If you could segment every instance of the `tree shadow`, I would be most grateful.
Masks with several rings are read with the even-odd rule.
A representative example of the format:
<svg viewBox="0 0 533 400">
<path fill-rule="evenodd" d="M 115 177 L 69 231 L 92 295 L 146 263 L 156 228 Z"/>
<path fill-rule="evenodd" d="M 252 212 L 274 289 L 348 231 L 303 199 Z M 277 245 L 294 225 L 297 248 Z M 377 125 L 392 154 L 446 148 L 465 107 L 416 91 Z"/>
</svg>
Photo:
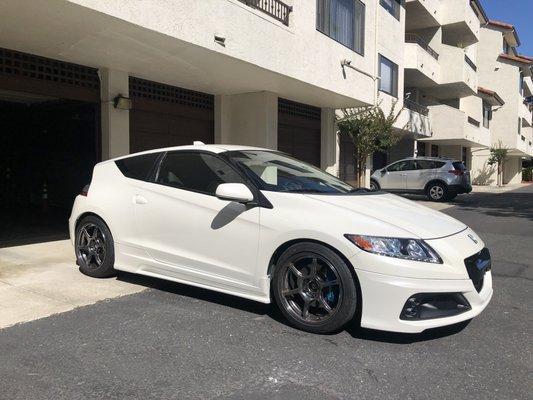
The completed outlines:
<svg viewBox="0 0 533 400">
<path fill-rule="evenodd" d="M 497 169 L 495 165 L 489 165 L 485 162 L 482 168 L 475 171 L 471 171 L 471 175 L 476 176 L 472 180 L 472 184 L 477 185 L 485 186 L 490 185 L 495 182 L 494 175 Z"/>
</svg>

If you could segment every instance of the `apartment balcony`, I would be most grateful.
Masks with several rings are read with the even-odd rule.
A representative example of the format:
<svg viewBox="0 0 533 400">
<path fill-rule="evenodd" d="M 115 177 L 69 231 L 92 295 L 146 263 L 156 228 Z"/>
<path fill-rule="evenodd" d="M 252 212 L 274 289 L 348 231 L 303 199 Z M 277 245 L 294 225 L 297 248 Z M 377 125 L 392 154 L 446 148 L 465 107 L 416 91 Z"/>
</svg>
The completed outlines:
<svg viewBox="0 0 533 400">
<path fill-rule="evenodd" d="M 440 99 L 459 98 L 477 94 L 478 77 L 477 74 L 477 67 L 461 48 L 452 46 L 442 45 L 439 57 L 440 68 L 441 70 L 440 77 L 440 85 L 436 88 L 432 90 L 431 94 Z"/>
<path fill-rule="evenodd" d="M 522 126 L 529 127 L 533 126 L 532 115 L 532 109 L 528 102 L 526 102 L 520 95 L 519 102 L 519 115 L 522 120 Z"/>
<path fill-rule="evenodd" d="M 441 2 L 441 7 L 440 20 L 442 27 L 443 43 L 445 43 L 456 46 L 460 44 L 467 46 L 479 41 L 480 29 L 480 22 L 478 17 L 470 4 L 471 0 L 447 0 Z"/>
<path fill-rule="evenodd" d="M 533 81 L 531 76 L 528 76 L 524 78 L 524 97 L 533 96 Z"/>
<path fill-rule="evenodd" d="M 426 43 L 420 36 L 410 33 L 405 34 L 404 61 L 405 86 L 410 87 L 429 87 L 438 85 L 440 81 L 441 70 L 439 62 L 439 54 Z"/>
<path fill-rule="evenodd" d="M 491 138 L 489 130 L 481 126 L 480 122 L 468 116 L 461 110 L 446 105 L 442 105 L 429 106 L 429 118 L 433 136 L 429 139 L 422 139 L 438 142 L 443 145 L 460 145 L 466 147 L 489 147 L 491 144 Z"/>
<path fill-rule="evenodd" d="M 440 0 L 406 0 L 405 4 L 406 12 L 406 30 L 409 31 L 439 26 L 440 10 Z"/>
<path fill-rule="evenodd" d="M 430 113 L 428 108 L 408 99 L 404 99 L 403 103 L 404 107 L 401 111 L 397 120 L 395 126 L 416 138 L 431 137 L 431 128 L 428 114 Z"/>
</svg>

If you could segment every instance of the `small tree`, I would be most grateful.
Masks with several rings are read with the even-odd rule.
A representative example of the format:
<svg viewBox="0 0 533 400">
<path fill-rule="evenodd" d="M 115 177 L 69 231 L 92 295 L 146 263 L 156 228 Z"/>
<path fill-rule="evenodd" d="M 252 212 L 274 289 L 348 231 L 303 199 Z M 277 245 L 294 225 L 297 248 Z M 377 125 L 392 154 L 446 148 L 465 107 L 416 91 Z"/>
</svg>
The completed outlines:
<svg viewBox="0 0 533 400">
<path fill-rule="evenodd" d="M 500 140 L 497 147 L 494 146 L 490 148 L 490 154 L 489 158 L 487 162 L 488 165 L 492 165 L 497 164 L 497 185 L 502 187 L 503 183 L 503 178 L 502 174 L 504 161 L 507 159 L 508 149 L 503 146 Z"/>
<path fill-rule="evenodd" d="M 340 134 L 349 136 L 354 146 L 354 159 L 356 179 L 360 187 L 364 186 L 364 182 L 367 158 L 377 151 L 386 152 L 397 143 L 401 135 L 398 131 L 394 130 L 393 126 L 397 119 L 400 113 L 395 113 L 396 101 L 391 106 L 390 112 L 386 115 L 380 107 L 381 103 L 371 106 L 364 106 L 348 109 L 341 109 L 341 117 L 337 117 L 337 123 Z"/>
</svg>

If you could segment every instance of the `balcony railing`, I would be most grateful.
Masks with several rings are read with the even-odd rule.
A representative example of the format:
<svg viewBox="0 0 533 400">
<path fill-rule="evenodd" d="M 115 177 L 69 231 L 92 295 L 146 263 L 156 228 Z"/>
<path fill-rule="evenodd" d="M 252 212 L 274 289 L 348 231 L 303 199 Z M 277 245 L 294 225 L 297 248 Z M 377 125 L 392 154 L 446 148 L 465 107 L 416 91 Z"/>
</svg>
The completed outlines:
<svg viewBox="0 0 533 400">
<path fill-rule="evenodd" d="M 289 24 L 289 15 L 292 11 L 292 7 L 286 4 L 279 0 L 238 0 L 241 2 L 253 8 L 257 9 L 288 26 Z"/>
<path fill-rule="evenodd" d="M 428 108 L 408 99 L 404 99 L 404 106 L 409 109 L 418 113 L 425 116 L 428 116 L 429 110 Z"/>
<path fill-rule="evenodd" d="M 429 46 L 429 45 L 423 38 L 416 34 L 410 33 L 406 33 L 405 36 L 405 43 L 413 43 L 417 44 L 421 47 L 429 54 L 438 61 L 439 55 L 439 54 Z"/>
<path fill-rule="evenodd" d="M 475 71 L 477 71 L 477 67 L 471 59 L 465 54 L 464 58 L 466 63 Z"/>
</svg>

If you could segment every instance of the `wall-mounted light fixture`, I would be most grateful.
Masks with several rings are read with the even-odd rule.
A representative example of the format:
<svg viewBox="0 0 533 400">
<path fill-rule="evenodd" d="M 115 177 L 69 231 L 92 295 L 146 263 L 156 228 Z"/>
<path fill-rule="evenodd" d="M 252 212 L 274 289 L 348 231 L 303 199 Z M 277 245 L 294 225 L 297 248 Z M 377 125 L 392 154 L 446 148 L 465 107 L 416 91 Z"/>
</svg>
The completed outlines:
<svg viewBox="0 0 533 400">
<path fill-rule="evenodd" d="M 132 106 L 132 102 L 131 99 L 120 94 L 113 99 L 114 108 L 124 110 L 131 110 Z"/>
</svg>

